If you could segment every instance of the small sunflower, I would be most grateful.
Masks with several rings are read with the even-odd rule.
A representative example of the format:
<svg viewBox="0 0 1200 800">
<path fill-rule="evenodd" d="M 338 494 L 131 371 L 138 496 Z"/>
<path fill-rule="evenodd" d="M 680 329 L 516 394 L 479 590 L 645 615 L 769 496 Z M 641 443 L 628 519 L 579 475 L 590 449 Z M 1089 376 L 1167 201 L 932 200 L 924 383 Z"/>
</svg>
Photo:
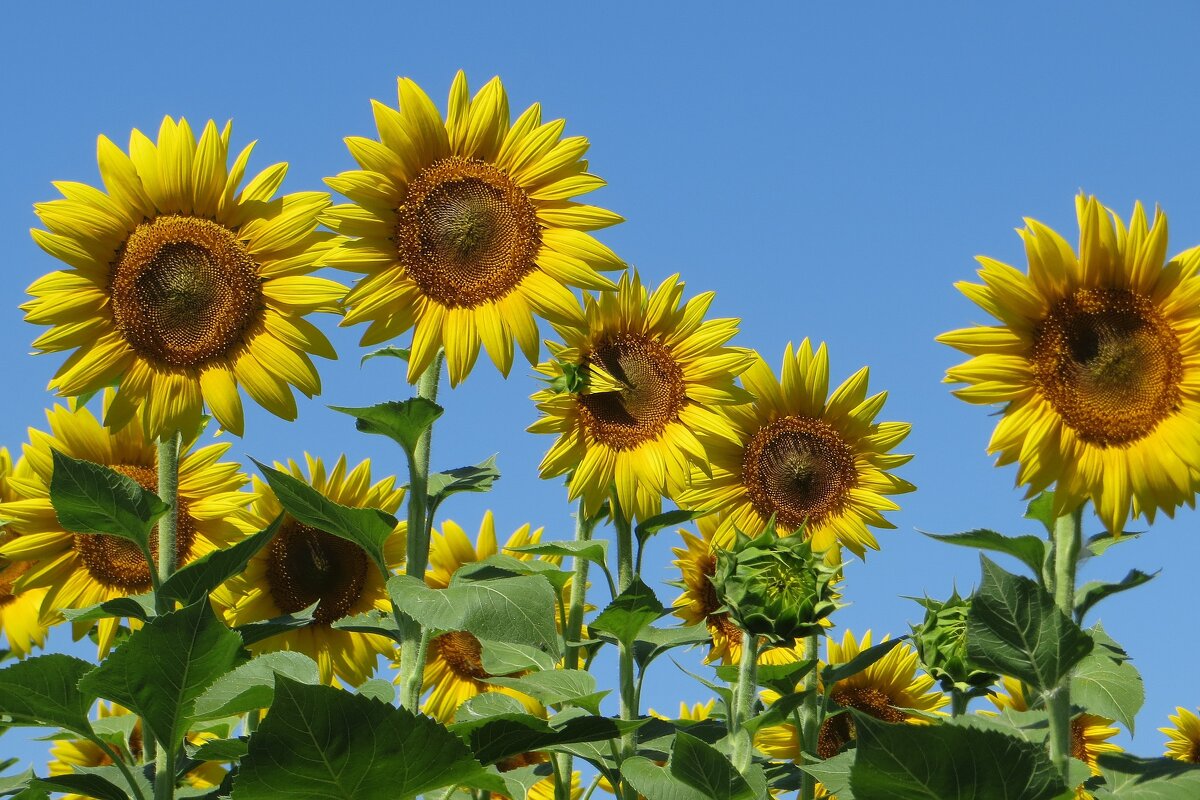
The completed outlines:
<svg viewBox="0 0 1200 800">
<path fill-rule="evenodd" d="M 543 714 L 545 709 L 526 694 L 485 682 L 493 676 L 483 668 L 481 643 L 473 634 L 463 631 L 453 631 L 436 636 L 430 642 L 423 678 L 423 691 L 430 691 L 421 710 L 439 721 L 450 722 L 461 704 L 479 694 L 493 691 L 507 694 L 521 701 L 532 713 Z M 502 551 L 498 547 L 493 514 L 490 510 L 485 513 L 474 545 L 460 526 L 450 520 L 444 521 L 441 531 L 432 531 L 426 583 L 434 589 L 448 588 L 451 576 L 461 567 L 500 553 L 524 560 L 536 558 L 532 554 L 512 551 L 508 549 L 539 542 L 543 528 L 532 529 L 528 524 L 521 526 L 507 540 Z M 542 559 L 556 564 L 562 562 L 559 557 L 547 556 Z"/>
<path fill-rule="evenodd" d="M 57 738 L 49 751 L 53 759 L 48 764 L 48 774 L 55 776 L 75 773 L 79 767 L 90 768 L 113 765 L 112 759 L 95 743 L 85 740 L 70 738 Z M 226 774 L 224 767 L 218 762 L 202 762 L 184 776 L 183 780 L 186 785 L 194 789 L 214 789 L 222 784 Z M 138 765 L 143 759 L 143 744 L 141 719 L 135 721 L 126 746 L 113 748 L 132 766 Z M 99 719 L 127 716 L 132 712 L 122 706 L 101 701 L 98 708 Z M 187 739 L 190 744 L 197 745 L 220 738 L 211 732 L 191 733 Z M 63 795 L 63 800 L 86 800 L 87 796 L 69 793 Z"/>
<path fill-rule="evenodd" d="M 343 538 L 303 524 L 286 514 L 276 536 L 251 559 L 245 571 L 225 584 L 215 596 L 232 626 L 255 622 L 298 612 L 318 602 L 312 623 L 272 637 L 249 647 L 254 654 L 286 649 L 304 653 L 317 661 L 322 681 L 332 682 L 334 676 L 355 687 L 373 675 L 378 656 L 391 654 L 393 644 L 384 637 L 332 628 L 330 624 L 341 618 L 375 610 L 392 611 L 383 577 L 363 548 Z M 276 462 L 276 468 L 304 481 L 336 504 L 358 508 L 374 508 L 395 513 L 403 498 L 404 490 L 396 488 L 394 476 L 372 483 L 370 460 L 365 460 L 348 471 L 345 456 L 340 456 L 328 473 L 321 458 L 305 454 L 306 469 L 290 459 L 286 465 Z M 258 497 L 246 515 L 246 525 L 255 530 L 265 527 L 284 511 L 271 487 L 254 475 L 253 484 Z M 384 546 L 387 563 L 394 568 L 403 563 L 405 552 L 405 522 L 400 522 Z"/>
<path fill-rule="evenodd" d="M 1100 754 L 1122 752 L 1121 746 L 1106 741 L 1120 732 L 1115 726 L 1113 720 L 1089 713 L 1080 713 L 1073 717 L 1071 723 L 1071 756 L 1087 765 L 1094 776 L 1101 774 L 1097 761 Z M 1008 676 L 1002 676 L 1001 683 L 1007 694 L 993 693 L 988 696 L 995 707 L 1001 710 L 1028 711 L 1030 707 L 1024 687 L 1021 681 Z M 981 711 L 980 713 L 987 714 L 992 712 Z"/>
<path fill-rule="evenodd" d="M 20 591 L 14 590 L 14 584 L 29 568 L 28 562 L 7 560 L 0 557 L 0 631 L 3 635 L 8 649 L 19 658 L 24 659 L 36 647 L 44 647 L 47 628 L 40 621 L 40 608 L 46 593 L 45 588 Z M 23 461 L 14 466 L 7 448 L 0 447 L 0 503 L 10 502 L 16 498 L 8 487 L 10 476 L 25 477 L 29 470 Z M 4 529 L 0 522 L 0 547 L 13 535 Z"/>
<path fill-rule="evenodd" d="M 296 407 L 289 383 L 309 397 L 320 392 L 320 379 L 308 354 L 336 357 L 328 339 L 303 317 L 312 311 L 336 311 L 345 286 L 308 274 L 332 237 L 316 230 L 318 216 L 331 202 L 324 192 L 300 192 L 272 199 L 287 171 L 287 164 L 272 165 L 239 190 L 253 144 L 245 148 L 228 168 L 230 124 L 220 131 L 210 119 L 197 142 L 186 120 L 163 119 L 156 144 L 134 129 L 127 155 L 103 135 L 98 140 L 98 167 L 108 194 L 81 183 L 55 182 L 63 198 L 34 206 L 46 229 L 31 231 L 40 247 L 71 266 L 38 279 L 26 290 L 35 298 L 21 306 L 29 322 L 53 327 L 33 343 L 40 352 L 74 351 L 49 384 L 63 396 L 76 396 L 119 383 L 119 392 L 106 414 L 105 424 L 120 429 L 139 411 L 146 438 L 197 428 L 205 405 L 224 428 L 240 435 L 244 424 L 239 383 L 256 402 L 282 418 L 295 419 Z"/>
<path fill-rule="evenodd" d="M 23 447 L 29 473 L 9 479 L 13 500 L 0 504 L 0 517 L 10 520 L 8 529 L 16 535 L 0 546 L 0 557 L 25 564 L 14 585 L 18 592 L 47 589 L 39 614 L 42 624 L 56 623 L 62 608 L 83 608 L 116 598 L 147 592 L 151 587 L 150 566 L 134 544 L 110 535 L 76 534 L 63 530 L 50 501 L 49 488 L 53 467 L 52 450 L 109 467 L 130 478 L 149 491 L 157 491 L 157 447 L 136 425 L 114 432 L 105 426 L 84 406 L 69 408 L 58 405 L 47 411 L 49 432 L 29 428 L 30 442 Z M 177 543 L 178 565 L 186 564 L 214 550 L 227 547 L 245 535 L 230 521 L 253 497 L 244 491 L 246 479 L 238 464 L 217 461 L 230 447 L 229 442 L 196 448 L 194 438 L 183 441 L 179 465 Z M 100 657 L 109 651 L 121 620 L 110 618 L 97 622 Z M 94 623 L 73 623 L 74 638 L 81 638 Z M 105 391 L 102 408 L 110 410 L 114 393 Z M 157 552 L 157 537 L 150 537 L 152 555 Z"/>
<path fill-rule="evenodd" d="M 868 527 L 895 528 L 880 513 L 900 508 L 885 496 L 914 490 L 911 484 L 888 471 L 909 462 L 911 456 L 889 452 L 907 436 L 911 426 L 906 423 L 873 421 L 886 400 L 886 391 L 867 396 L 868 368 L 862 368 L 827 396 L 829 376 L 827 349 L 823 343 L 815 351 L 806 338 L 797 349 L 786 348 L 781 382 L 762 358 L 756 354 L 752 365 L 742 376 L 743 383 L 755 398 L 752 404 L 722 407 L 735 436 L 731 440 L 714 437 L 705 441 L 709 461 L 707 470 L 693 469 L 691 488 L 679 498 L 680 506 L 725 514 L 722 526 L 753 536 L 762 532 L 772 516 L 781 535 L 800 531 L 813 542 L 813 548 L 834 555 L 834 545 L 841 543 L 862 558 L 867 547 L 879 549 Z"/>
<path fill-rule="evenodd" d="M 1159 728 L 1159 731 L 1167 735 L 1168 739 L 1164 755 L 1171 758 L 1188 763 L 1200 764 L 1200 716 L 1183 707 L 1176 707 L 1177 715 L 1169 717 L 1174 727 Z"/>
<path fill-rule="evenodd" d="M 688 721 L 695 722 L 709 719 L 715 707 L 716 701 L 714 697 L 705 703 L 695 703 L 690 706 L 684 702 L 680 703 L 678 716 L 673 718 L 660 714 L 652 708 L 648 710 L 649 716 L 665 720 L 675 719 L 681 721 Z"/>
<path fill-rule="evenodd" d="M 604 181 L 586 172 L 587 161 L 581 160 L 589 145 L 586 137 L 561 138 L 565 121 L 541 122 L 541 106 L 535 103 L 510 125 L 507 95 L 498 77 L 491 80 L 471 100 L 464 72 L 458 72 L 451 87 L 445 121 L 427 95 L 409 78 L 398 79 L 400 111 L 373 100 L 380 141 L 353 136 L 345 140 L 360 168 L 326 180 L 329 186 L 352 200 L 352 204 L 333 207 L 321 220 L 347 238 L 322 259 L 326 265 L 364 274 L 346 298 L 346 325 L 369 322 L 361 344 L 381 343 L 414 328 L 408 376 L 413 383 L 444 346 L 451 383 L 456 386 L 471 371 L 482 343 L 497 368 L 507 376 L 513 362 L 513 338 L 532 365 L 538 360 L 539 340 L 533 313 L 555 321 L 578 320 L 580 306 L 570 287 L 605 290 L 614 284 L 598 272 L 624 268 L 624 263 L 586 232 L 621 222 L 620 216 L 570 199 L 604 186 Z"/>
<path fill-rule="evenodd" d="M 1002 323 L 947 332 L 937 339 L 973 357 L 947 372 L 946 382 L 969 384 L 953 393 L 972 404 L 1003 404 L 1003 413 L 987 448 L 1001 466 L 1018 461 L 1017 483 L 1027 485 L 1030 497 L 1054 484 L 1055 514 L 1067 513 L 1089 498 L 1109 531 L 1121 532 L 1131 514 L 1152 521 L 1158 509 L 1170 515 L 1184 502 L 1191 504 L 1200 481 L 1200 321 L 1200 250 L 1193 250 L 1166 264 L 1167 221 L 1157 209 L 1150 225 L 1141 204 L 1136 204 L 1129 227 L 1093 197 L 1076 197 L 1080 232 L 1078 256 L 1060 235 L 1031 218 L 1020 232 L 1025 244 L 1029 272 L 980 256 L 982 284 L 959 282 L 958 289 Z"/>
<path fill-rule="evenodd" d="M 549 344 L 553 358 L 537 367 L 555 383 L 532 396 L 544 416 L 528 428 L 532 432 L 560 435 L 539 466 L 542 479 L 568 474 L 569 499 L 584 498 L 586 514 L 595 514 L 614 486 L 626 517 L 642 520 L 660 512 L 662 496 L 675 498 L 686 488 L 690 470 L 704 466 L 707 456 L 698 434 L 732 438 L 737 434 L 716 409 L 721 406 L 748 402 L 749 394 L 734 385 L 734 379 L 752 363 L 753 352 L 725 344 L 737 331 L 737 319 L 702 319 L 714 296 L 710 291 L 680 305 L 684 287 L 676 274 L 649 293 L 637 276 L 626 273 L 615 291 L 585 297 L 585 319 L 578 325 L 555 325 L 565 344 Z"/>
</svg>

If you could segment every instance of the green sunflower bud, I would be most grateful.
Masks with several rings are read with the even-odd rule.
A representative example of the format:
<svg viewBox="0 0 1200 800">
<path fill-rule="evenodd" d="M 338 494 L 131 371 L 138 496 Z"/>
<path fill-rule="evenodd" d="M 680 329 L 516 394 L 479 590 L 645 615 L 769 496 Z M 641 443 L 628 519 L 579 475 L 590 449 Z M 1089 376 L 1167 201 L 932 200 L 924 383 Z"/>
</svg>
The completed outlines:
<svg viewBox="0 0 1200 800">
<path fill-rule="evenodd" d="M 967 619 L 972 599 L 960 597 L 956 590 L 949 599 L 943 602 L 929 599 L 917 600 L 927 610 L 922 624 L 913 628 L 913 638 L 919 657 L 927 672 L 939 682 L 945 691 L 956 689 L 962 692 L 983 689 L 1000 680 L 998 675 L 980 668 L 967 658 Z"/>
<path fill-rule="evenodd" d="M 838 575 L 836 569 L 826 564 L 821 554 L 814 554 L 810 544 L 798 536 L 778 537 L 771 529 L 753 539 L 740 534 L 733 549 L 719 551 L 713 582 L 717 596 L 736 624 L 744 631 L 767 638 L 773 643 L 784 643 L 815 634 L 821 630 L 820 621 L 838 608 L 831 585 Z"/>
</svg>

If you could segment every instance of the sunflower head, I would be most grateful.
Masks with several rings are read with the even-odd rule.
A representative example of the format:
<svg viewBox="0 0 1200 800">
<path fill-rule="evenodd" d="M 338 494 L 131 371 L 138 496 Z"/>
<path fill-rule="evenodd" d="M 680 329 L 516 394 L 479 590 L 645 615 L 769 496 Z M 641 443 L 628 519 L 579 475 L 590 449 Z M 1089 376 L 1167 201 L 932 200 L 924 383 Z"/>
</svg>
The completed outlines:
<svg viewBox="0 0 1200 800">
<path fill-rule="evenodd" d="M 945 601 L 926 599 L 919 601 L 927 611 L 921 625 L 913 627 L 913 639 L 921 662 L 926 671 L 941 683 L 943 690 L 978 691 L 994 684 L 998 679 L 998 675 L 978 667 L 967 657 L 967 618 L 971 604 L 971 598 L 961 598 L 956 591 Z"/>
<path fill-rule="evenodd" d="M 541 107 L 535 104 L 511 122 L 505 86 L 495 77 L 471 98 L 464 73 L 458 72 L 452 84 L 445 118 L 421 88 L 405 77 L 398 81 L 399 109 L 373 101 L 379 140 L 351 136 L 345 141 L 359 168 L 328 179 L 328 184 L 353 202 L 330 210 L 322 219 L 344 237 L 322 263 L 364 275 L 346 298 L 346 324 L 369 323 L 361 339 L 364 345 L 382 342 L 414 329 L 408 379 L 414 383 L 444 346 L 452 385 L 461 382 L 472 369 L 482 345 L 505 376 L 512 366 L 515 341 L 532 365 L 538 359 L 539 343 L 534 313 L 554 321 L 577 321 L 581 315 L 572 287 L 602 289 L 614 284 L 600 273 L 625 266 L 612 252 L 586 232 L 622 221 L 618 215 L 571 200 L 605 184 L 587 171 L 585 137 L 561 138 L 564 121 L 541 122 Z"/>
<path fill-rule="evenodd" d="M 1078 196 L 1076 205 L 1080 231 L 1078 251 L 1047 226 L 1028 218 L 1022 232 L 1028 264 L 1026 273 L 990 258 L 980 258 L 982 284 L 960 283 L 957 288 L 1001 323 L 947 332 L 937 339 L 970 355 L 970 360 L 947 371 L 947 382 L 967 384 L 954 393 L 970 403 L 1003 404 L 1003 414 L 988 445 L 1000 465 L 1018 462 L 1017 483 L 1027 485 L 1030 497 L 1054 485 L 1055 514 L 1063 514 L 1090 499 L 1109 531 L 1120 533 L 1131 514 L 1152 520 L 1158 509 L 1171 514 L 1178 505 L 1192 501 L 1200 480 L 1199 390 L 1191 376 L 1200 360 L 1200 338 L 1195 337 L 1197 302 L 1200 298 L 1200 250 L 1191 251 L 1166 264 L 1167 220 L 1157 209 L 1151 223 L 1138 203 L 1128 226 L 1093 197 Z"/>
<path fill-rule="evenodd" d="M 311 311 L 336 311 L 344 286 L 308 275 L 332 236 L 317 230 L 317 215 L 329 205 L 328 195 L 313 191 L 273 197 L 287 171 L 287 164 L 272 165 L 240 188 L 253 144 L 228 164 L 231 125 L 220 130 L 210 119 L 197 141 L 187 121 L 164 118 L 155 143 L 135 129 L 131 136 L 128 155 L 103 135 L 98 140 L 99 169 L 107 192 L 73 181 L 54 183 L 64 197 L 34 206 L 46 229 L 31 231 L 37 244 L 70 267 L 39 278 L 27 290 L 34 298 L 22 306 L 28 321 L 53 327 L 33 343 L 38 352 L 72 352 L 49 385 L 62 396 L 76 396 L 118 384 L 119 390 L 104 422 L 119 429 L 138 416 L 146 438 L 196 429 L 206 406 L 225 429 L 241 434 L 243 419 L 239 386 L 263 407 L 288 420 L 297 415 L 292 385 L 311 398 L 321 387 L 310 356 L 336 357 L 326 337 L 302 317 Z"/>
<path fill-rule="evenodd" d="M 1159 728 L 1159 731 L 1167 735 L 1168 739 L 1164 756 L 1188 763 L 1200 765 L 1200 715 L 1184 707 L 1176 707 L 1176 714 L 1169 717 L 1173 727 Z"/>
</svg>

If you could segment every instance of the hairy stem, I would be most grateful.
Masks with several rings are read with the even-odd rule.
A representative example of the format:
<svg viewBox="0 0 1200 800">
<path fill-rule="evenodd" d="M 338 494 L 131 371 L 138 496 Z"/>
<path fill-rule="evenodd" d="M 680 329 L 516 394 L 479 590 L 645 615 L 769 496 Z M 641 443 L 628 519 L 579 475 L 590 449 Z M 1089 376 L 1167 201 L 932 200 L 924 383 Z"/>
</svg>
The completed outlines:
<svg viewBox="0 0 1200 800">
<path fill-rule="evenodd" d="M 798 734 L 801 753 L 806 756 L 817 754 L 820 725 L 820 705 L 817 689 L 817 674 L 816 661 L 818 657 L 820 635 L 805 637 L 803 659 L 814 663 L 814 667 L 806 673 L 798 689 L 808 693 L 797 710 Z M 814 800 L 816 780 L 802 771 L 800 790 L 798 796 L 800 800 Z"/>
<path fill-rule="evenodd" d="M 165 581 L 175 570 L 177 559 L 177 519 L 180 434 L 176 432 L 159 438 L 157 442 L 157 462 L 158 492 L 160 499 L 170 508 L 157 522 L 157 561 L 155 568 L 158 583 Z M 171 611 L 171 604 L 165 598 L 156 596 L 156 611 L 160 614 Z"/>
<path fill-rule="evenodd" d="M 579 669 L 583 621 L 586 602 L 586 591 L 590 561 L 577 555 L 574 560 L 569 604 L 564 627 L 564 669 Z M 560 775 L 566 777 L 556 785 L 556 800 L 569 800 L 573 765 L 573 755 L 564 753 L 558 755 L 557 768 Z M 589 519 L 581 500 L 575 518 L 575 542 L 590 542 L 595 522 Z"/>
<path fill-rule="evenodd" d="M 758 645 L 757 637 L 749 632 L 743 632 L 742 648 L 737 682 L 734 688 L 732 716 L 728 727 L 732 736 L 732 764 L 738 770 L 744 773 L 751 765 L 753 750 L 753 743 L 748 735 L 740 735 L 742 727 L 749 718 L 757 685 L 757 667 Z"/>
<path fill-rule="evenodd" d="M 633 534 L 631 521 L 626 516 L 618 501 L 615 490 L 611 497 L 612 515 L 617 541 L 618 579 L 618 591 L 623 592 L 632 586 L 635 577 L 634 572 Z M 633 647 L 623 642 L 619 646 L 619 655 L 620 719 L 633 720 L 638 718 L 638 704 Z M 636 756 L 636 733 L 631 731 L 622 736 L 620 750 L 620 761 Z M 621 797 L 625 800 L 636 800 L 637 792 L 622 780 Z"/>
<path fill-rule="evenodd" d="M 1056 519 L 1053 536 L 1054 579 L 1051 588 L 1057 608 L 1069 619 L 1074 619 L 1074 603 L 1076 572 L 1082 537 L 1082 505 Z M 1065 779 L 1068 773 L 1071 750 L 1071 709 L 1069 677 L 1065 677 L 1047 698 L 1046 706 L 1049 713 L 1049 725 L 1050 733 L 1048 741 L 1051 759 Z"/>
</svg>

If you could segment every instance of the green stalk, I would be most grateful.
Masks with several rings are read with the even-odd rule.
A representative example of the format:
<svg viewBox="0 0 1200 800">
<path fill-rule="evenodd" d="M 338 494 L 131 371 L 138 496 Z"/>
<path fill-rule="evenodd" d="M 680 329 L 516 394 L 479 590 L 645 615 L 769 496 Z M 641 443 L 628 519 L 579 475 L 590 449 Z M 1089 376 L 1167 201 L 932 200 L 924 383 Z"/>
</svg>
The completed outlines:
<svg viewBox="0 0 1200 800">
<path fill-rule="evenodd" d="M 1057 608 L 1069 619 L 1074 619 L 1074 601 L 1077 563 L 1082 543 L 1082 506 L 1057 518 L 1053 532 L 1054 580 L 1051 587 Z M 1046 705 L 1049 713 L 1049 747 L 1051 759 L 1065 779 L 1068 774 L 1071 751 L 1071 708 L 1069 678 L 1063 679 L 1047 699 Z"/>
<path fill-rule="evenodd" d="M 586 559 L 576 556 L 574 560 L 570 599 L 564 628 L 564 669 L 579 669 L 581 646 L 576 643 L 581 641 L 586 598 L 586 589 L 590 562 Z M 565 753 L 557 756 L 556 768 L 559 775 L 564 777 L 556 785 L 556 800 L 570 800 L 571 777 L 573 773 L 573 755 Z M 578 507 L 575 519 L 575 541 L 580 542 L 590 541 L 595 524 L 594 520 L 588 519 L 582 500 Z"/>
<path fill-rule="evenodd" d="M 155 792 L 155 800 L 173 800 L 176 786 L 175 775 L 175 749 L 168 744 L 160 743 L 156 760 L 154 788 Z"/>
<path fill-rule="evenodd" d="M 970 695 L 956 688 L 951 690 L 951 697 L 952 717 L 958 717 L 966 714 L 970 699 Z"/>
<path fill-rule="evenodd" d="M 751 737 L 739 735 L 744 724 L 749 718 L 757 685 L 757 667 L 758 645 L 757 636 L 744 631 L 737 683 L 734 689 L 732 715 L 728 726 L 732 740 L 732 764 L 738 771 L 744 773 L 752 765 L 753 745 Z"/>
<path fill-rule="evenodd" d="M 432 430 L 432 425 L 421 434 L 409 459 L 409 483 L 407 498 L 406 574 L 422 581 L 427 567 L 432 520 L 428 512 L 427 494 Z M 398 608 L 393 609 L 401 635 L 400 703 L 402 707 L 416 711 L 419 704 L 428 637 L 417 622 L 402 614 Z M 435 402 L 445 352 L 440 350 L 417 381 L 417 396 Z"/>
<path fill-rule="evenodd" d="M 633 534 L 631 521 L 627 519 L 618 501 L 617 494 L 613 491 L 611 497 L 612 517 L 617 538 L 618 588 L 621 593 L 633 585 L 634 578 Z M 633 647 L 623 642 L 619 646 L 619 711 L 621 720 L 635 720 L 638 716 L 638 706 L 634 664 Z M 620 761 L 633 757 L 636 753 L 636 733 L 632 731 L 623 735 L 620 744 Z M 621 797 L 625 800 L 636 800 L 638 792 L 621 780 Z"/>
<path fill-rule="evenodd" d="M 802 758 L 807 754 L 816 754 L 818 749 L 818 740 L 821 721 L 819 699 L 817 695 L 817 669 L 815 663 L 818 658 L 820 635 L 814 635 L 804 638 L 803 660 L 814 662 L 814 667 L 806 673 L 799 688 L 808 693 L 804 700 L 797 710 L 798 729 L 797 734 Z M 805 772 L 801 772 L 801 786 L 798 796 L 799 800 L 814 800 L 816 780 Z"/>
<path fill-rule="evenodd" d="M 96 745 L 104 752 L 125 778 L 134 794 L 135 800 L 146 800 L 146 799 L 127 764 L 122 756 L 115 751 L 108 743 L 98 737 L 88 738 L 92 743 Z"/>
<path fill-rule="evenodd" d="M 156 586 L 167 580 L 175 571 L 177 560 L 178 483 L 181 436 L 178 431 L 158 438 L 157 445 L 158 496 L 169 508 L 157 522 L 157 562 L 155 566 Z M 175 742 L 159 742 L 155 754 L 155 800 L 173 800 L 175 787 Z M 167 598 L 156 593 L 155 602 L 156 612 L 161 615 L 173 611 L 173 604 Z M 149 745 L 150 737 L 146 737 Z"/>
</svg>

